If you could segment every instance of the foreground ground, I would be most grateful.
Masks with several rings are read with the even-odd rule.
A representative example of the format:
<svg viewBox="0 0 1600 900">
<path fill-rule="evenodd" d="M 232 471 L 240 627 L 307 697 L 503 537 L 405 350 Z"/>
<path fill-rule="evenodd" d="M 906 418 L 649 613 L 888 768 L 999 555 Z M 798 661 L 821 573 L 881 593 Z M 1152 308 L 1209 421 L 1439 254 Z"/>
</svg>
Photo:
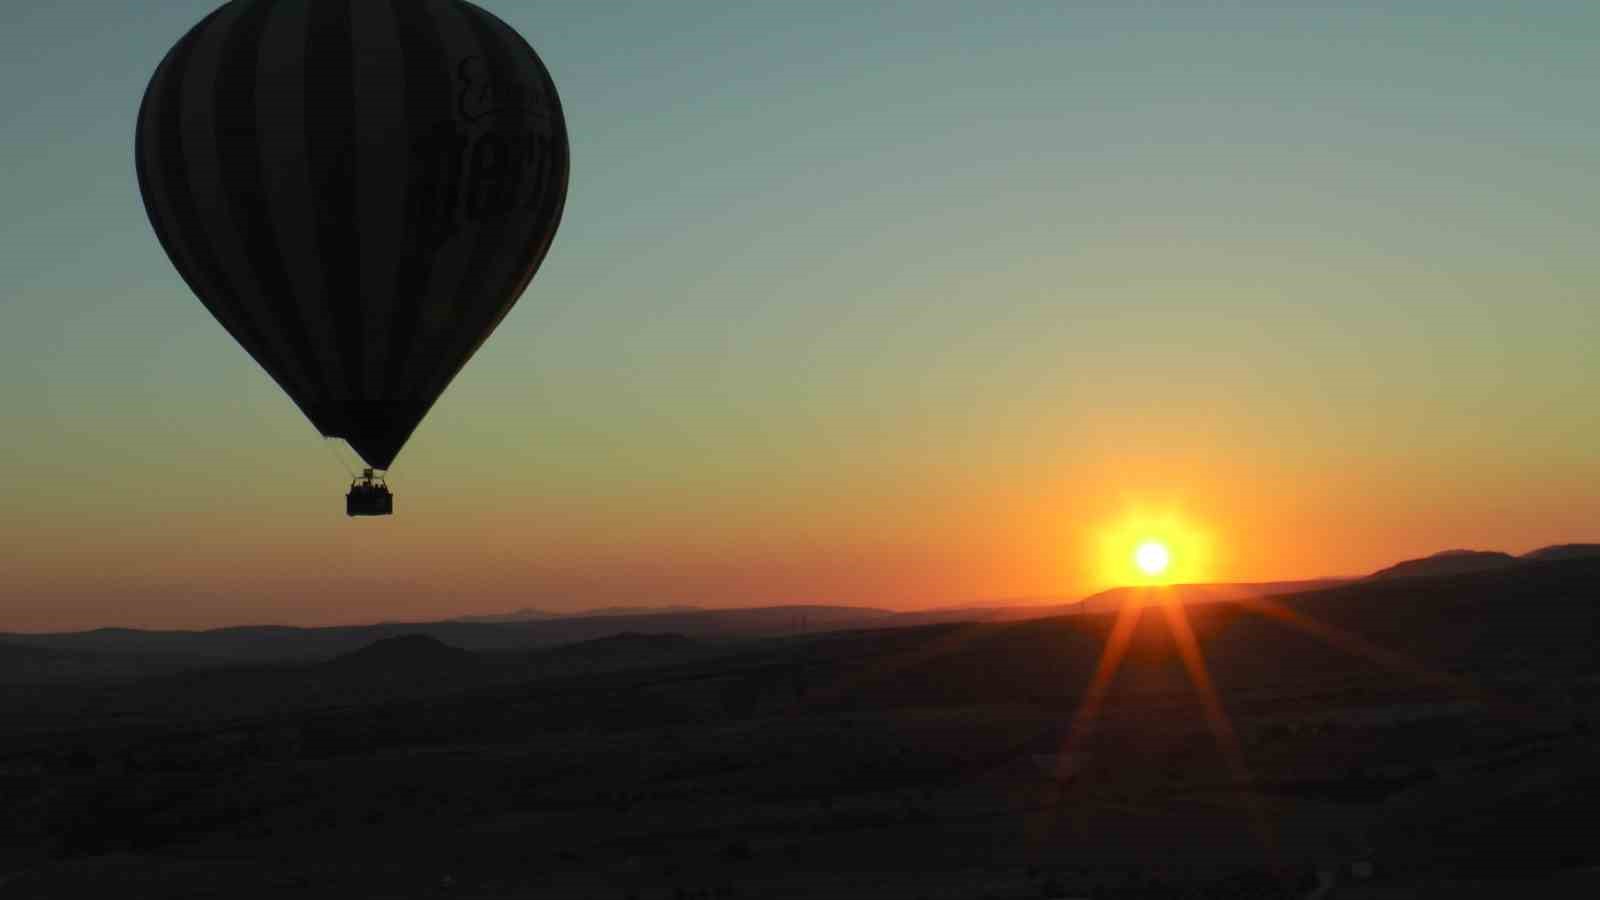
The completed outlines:
<svg viewBox="0 0 1600 900">
<path fill-rule="evenodd" d="M 453 670 L 430 692 L 426 672 L 405 674 L 412 688 L 371 701 L 262 710 L 262 675 L 210 674 L 188 689 L 164 682 L 155 706 L 147 683 L 73 696 L 71 725 L 56 715 L 67 694 L 13 690 L 3 699 L 9 722 L 0 751 L 0 897 L 245 897 L 904 898 L 1596 896 L 1600 858 L 1581 824 L 1600 801 L 1595 735 L 1600 566 L 1578 562 L 1516 572 L 1341 589 L 1284 600 L 1285 613 L 1226 604 L 1188 609 L 1180 621 L 1156 607 L 1142 612 L 1096 717 L 1079 713 L 1118 617 L 1109 614 L 995 625 L 950 625 L 722 646 L 648 664 L 476 685 Z M 1220 703 L 1209 717 L 1180 639 L 1186 621 Z M 239 690 L 236 716 L 217 711 L 216 691 Z"/>
</svg>

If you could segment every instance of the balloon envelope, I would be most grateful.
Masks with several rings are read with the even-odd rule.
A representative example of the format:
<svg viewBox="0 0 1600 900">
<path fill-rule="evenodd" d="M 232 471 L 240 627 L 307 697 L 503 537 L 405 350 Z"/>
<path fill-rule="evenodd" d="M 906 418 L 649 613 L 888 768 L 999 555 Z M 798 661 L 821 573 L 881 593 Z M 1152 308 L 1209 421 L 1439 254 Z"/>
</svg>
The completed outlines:
<svg viewBox="0 0 1600 900">
<path fill-rule="evenodd" d="M 435 401 L 523 293 L 549 249 L 564 207 L 570 151 L 559 101 L 549 73 L 527 42 L 494 15 L 462 0 L 232 0 L 198 24 L 172 48 L 152 76 L 137 119 L 136 166 L 141 192 L 156 235 L 178 271 L 208 310 L 288 394 L 323 435 L 344 438 L 373 467 L 386 469 Z"/>
</svg>

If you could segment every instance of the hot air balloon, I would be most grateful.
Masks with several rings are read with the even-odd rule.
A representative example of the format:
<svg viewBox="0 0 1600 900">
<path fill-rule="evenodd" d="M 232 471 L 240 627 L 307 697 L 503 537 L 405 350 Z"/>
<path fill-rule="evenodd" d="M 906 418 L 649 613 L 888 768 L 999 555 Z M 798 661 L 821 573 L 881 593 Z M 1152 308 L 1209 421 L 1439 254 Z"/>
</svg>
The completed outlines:
<svg viewBox="0 0 1600 900">
<path fill-rule="evenodd" d="M 137 120 L 136 167 L 141 193 L 157 238 L 185 282 L 219 323 L 290 397 L 323 436 L 343 438 L 370 466 L 346 494 L 348 515 L 383 515 L 392 511 L 392 496 L 381 477 L 434 403 L 525 291 L 549 249 L 565 204 L 570 150 L 559 100 L 549 73 L 527 41 L 497 17 L 465 0 L 231 0 L 178 40 L 151 77 Z"/>
</svg>

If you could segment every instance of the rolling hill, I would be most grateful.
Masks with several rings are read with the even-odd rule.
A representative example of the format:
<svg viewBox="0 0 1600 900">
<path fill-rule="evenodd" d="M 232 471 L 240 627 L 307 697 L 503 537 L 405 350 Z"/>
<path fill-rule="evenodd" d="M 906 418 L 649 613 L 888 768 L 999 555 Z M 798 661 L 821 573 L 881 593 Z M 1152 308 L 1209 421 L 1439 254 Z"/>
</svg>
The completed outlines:
<svg viewBox="0 0 1600 900">
<path fill-rule="evenodd" d="M 374 644 L 410 636 L 472 653 L 521 653 L 632 634 L 670 634 L 697 641 L 728 641 L 808 635 L 833 631 L 919 626 L 964 622 L 1006 622 L 1113 611 L 1128 603 L 1175 597 L 1189 606 L 1323 590 L 1357 582 L 1329 578 L 1297 581 L 1173 585 L 1153 592 L 1148 588 L 1117 587 L 1072 603 L 1059 598 L 906 612 L 869 607 L 819 605 L 717 609 L 689 607 L 609 607 L 569 617 L 530 608 L 497 616 L 470 616 L 445 621 L 324 627 L 252 626 L 193 631 L 151 631 L 117 628 L 54 634 L 0 634 L 0 683 L 27 683 L 135 676 L 224 665 L 311 664 L 352 654 Z M 1555 561 L 1600 558 L 1600 544 L 1571 543 L 1541 548 L 1519 557 L 1496 551 L 1453 550 L 1395 564 L 1357 581 L 1370 583 L 1520 568 Z"/>
<path fill-rule="evenodd" d="M 1503 552 L 1456 549 L 1444 551 L 1422 558 L 1403 561 L 1367 576 L 1368 580 L 1446 575 L 1488 570 L 1517 565 L 1520 561 L 1518 557 Z"/>
<path fill-rule="evenodd" d="M 413 634 L 381 639 L 361 649 L 340 656 L 323 664 L 326 668 L 348 676 L 375 675 L 385 676 L 399 672 L 423 674 L 450 673 L 477 669 L 481 664 L 479 658 L 468 651 L 449 646 L 436 638 L 423 634 Z"/>
<path fill-rule="evenodd" d="M 1085 612 L 1102 612 L 1118 610 L 1130 602 L 1140 605 L 1177 600 L 1187 605 L 1221 602 L 1248 598 L 1315 591 L 1345 583 L 1343 579 L 1326 578 L 1308 580 L 1247 583 L 1221 583 L 1168 585 L 1157 588 L 1145 587 L 1119 587 L 1097 593 L 1083 600 L 1080 608 Z"/>
<path fill-rule="evenodd" d="M 1523 555 L 1523 559 L 1545 561 L 1591 558 L 1600 558 L 1600 544 L 1586 543 L 1573 543 L 1544 547 Z"/>
</svg>

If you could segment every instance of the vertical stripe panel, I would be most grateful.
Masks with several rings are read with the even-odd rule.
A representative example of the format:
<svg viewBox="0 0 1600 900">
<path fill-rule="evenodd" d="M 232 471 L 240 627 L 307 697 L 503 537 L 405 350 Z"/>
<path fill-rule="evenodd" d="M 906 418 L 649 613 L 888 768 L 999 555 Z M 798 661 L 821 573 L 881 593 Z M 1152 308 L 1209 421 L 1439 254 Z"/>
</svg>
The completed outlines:
<svg viewBox="0 0 1600 900">
<path fill-rule="evenodd" d="M 395 414 L 387 395 L 385 373 L 389 356 L 390 328 L 399 271 L 397 252 L 404 239 L 405 194 L 402 187 L 410 182 L 409 115 L 405 95 L 411 89 L 401 50 L 399 29 L 392 5 L 386 0 L 362 0 L 353 4 L 356 171 L 356 202 L 361 224 L 359 231 L 360 287 L 364 316 L 362 333 L 364 394 L 375 415 L 386 421 Z"/>
<path fill-rule="evenodd" d="M 259 190 L 250 197 L 249 214 L 265 238 L 258 266 L 285 318 L 296 322 L 325 391 L 324 434 L 344 437 L 352 429 L 353 417 L 330 304 L 335 301 L 326 282 L 318 229 L 321 186 L 309 163 L 306 96 L 309 86 L 307 54 L 312 10 L 331 0 L 268 0 L 274 12 L 263 21 L 252 45 L 238 54 L 240 107 L 247 107 L 259 137 L 253 146 Z"/>
<path fill-rule="evenodd" d="M 322 268 L 320 306 L 330 320 L 332 341 L 341 369 L 340 373 L 353 430 L 364 430 L 370 409 L 365 402 L 362 323 L 365 318 L 360 280 L 360 246 L 357 215 L 354 55 L 351 0 L 319 0 L 311 6 L 306 36 L 305 76 L 303 87 L 305 158 L 310 178 L 314 216 L 311 221 Z"/>
<path fill-rule="evenodd" d="M 405 73 L 404 102 L 410 143 L 405 149 L 413 171 L 406 185 L 405 233 L 401 246 L 386 354 L 384 392 L 393 416 L 385 429 L 366 438 L 371 453 L 385 460 L 374 459 L 361 447 L 356 448 L 375 465 L 386 465 L 418 422 L 403 387 L 412 350 L 421 329 L 421 312 L 434 278 L 436 229 L 444 226 L 454 214 L 444 200 L 453 190 L 453 174 L 444 170 L 449 154 L 445 152 L 454 130 L 453 74 L 447 54 L 423 0 L 390 0 Z"/>
<path fill-rule="evenodd" d="M 187 173 L 179 127 L 181 120 L 180 90 L 197 36 L 212 24 L 221 12 L 219 8 L 184 36 L 162 62 L 148 84 L 138 116 L 135 144 L 135 167 L 141 193 L 155 235 L 183 281 L 229 334 L 264 368 L 268 367 L 269 354 L 262 333 L 232 305 L 212 299 L 221 292 L 217 267 L 205 232 L 186 233 L 179 227 L 196 215 L 185 178 Z M 286 388 L 292 383 L 275 376 Z"/>
<path fill-rule="evenodd" d="M 486 229 L 466 219 L 464 191 L 458 188 L 448 193 L 452 206 L 450 212 L 457 229 L 434 256 L 430 280 L 418 300 L 417 329 L 410 346 L 401 350 L 405 363 L 398 387 L 408 407 L 425 413 L 425 402 L 419 402 L 419 393 L 428 381 L 428 370 L 448 337 L 462 328 L 459 290 L 477 258 L 475 254 Z M 473 34 L 459 4 L 453 0 L 423 0 L 432 28 L 442 42 L 442 61 L 449 65 L 446 83 L 450 102 L 446 120 L 460 131 L 462 155 L 453 175 L 464 179 L 468 163 L 466 156 L 468 133 L 456 125 L 463 100 L 464 72 L 470 77 L 472 60 L 483 58 L 483 50 Z"/>
<path fill-rule="evenodd" d="M 503 191 L 507 210 L 489 210 L 482 237 L 456 296 L 460 312 L 459 327 L 430 352 L 421 394 L 430 405 L 445 389 L 513 305 L 537 260 L 529 261 L 526 249 L 540 242 L 546 223 L 516 202 L 530 190 L 543 189 L 523 182 L 548 178 L 547 159 L 527 160 L 532 165 L 521 165 L 532 150 L 525 134 L 535 123 L 527 120 L 526 109 L 542 101 L 542 74 L 528 65 L 521 45 L 506 38 L 507 27 L 473 5 L 459 4 L 483 50 L 488 74 L 500 92 L 500 110 L 489 125 L 495 137 L 509 142 L 504 153 L 515 153 L 516 189 Z M 492 162 L 481 139 L 469 161 L 468 202 L 482 204 L 486 198 L 472 197 L 473 185 L 479 180 L 470 174 L 481 164 Z M 540 93 L 525 98 L 515 93 L 518 86 Z"/>
<path fill-rule="evenodd" d="M 304 388 L 291 396 L 320 428 L 319 414 L 325 391 L 291 324 L 275 311 L 270 301 L 269 284 L 263 283 L 252 265 L 252 256 L 260 251 L 256 231 L 247 217 L 237 215 L 249 195 L 258 192 L 253 164 L 255 135 L 254 122 L 239 115 L 249 112 L 249 99 L 230 90 L 230 69 L 235 68 L 240 46 L 253 44 L 252 27 L 271 10 L 270 0 L 243 0 L 229 4 L 196 44 L 185 79 L 174 87 L 180 97 L 182 121 L 178 123 L 185 164 L 182 177 L 188 184 L 196 216 L 181 227 L 188 241 L 207 236 L 217 265 L 216 291 L 209 296 L 216 303 L 228 305 L 255 325 L 265 338 L 268 358 L 260 361 L 272 374 L 288 370 Z"/>
<path fill-rule="evenodd" d="M 537 91 L 537 98 L 531 98 L 529 112 L 531 119 L 525 130 L 543 142 L 538 148 L 530 147 L 527 152 L 540 154 L 536 165 L 530 167 L 529 178 L 536 180 L 523 191 L 528 208 L 534 212 L 531 223 L 536 231 L 529 234 L 529 251 L 524 268 L 506 293 L 504 305 L 495 319 L 496 326 L 524 291 L 542 264 L 558 228 L 564 208 L 570 169 L 570 147 L 563 113 L 553 80 L 538 55 L 522 36 L 492 13 L 477 8 L 479 15 L 493 27 L 522 67 L 522 83 Z"/>
</svg>

